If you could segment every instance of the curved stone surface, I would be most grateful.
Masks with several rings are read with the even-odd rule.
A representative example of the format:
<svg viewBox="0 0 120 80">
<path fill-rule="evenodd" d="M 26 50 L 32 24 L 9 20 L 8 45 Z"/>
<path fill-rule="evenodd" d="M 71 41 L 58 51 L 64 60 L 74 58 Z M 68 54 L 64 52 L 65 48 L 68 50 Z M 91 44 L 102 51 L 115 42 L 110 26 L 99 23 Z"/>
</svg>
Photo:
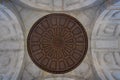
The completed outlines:
<svg viewBox="0 0 120 80">
<path fill-rule="evenodd" d="M 24 52 L 24 46 L 23 35 L 21 27 L 18 20 L 17 19 L 14 13 L 6 7 L 0 4 L 0 80 L 18 80 L 19 74 L 21 71 L 22 66 L 23 62 Z"/>
<path fill-rule="evenodd" d="M 28 35 L 28 43 L 27 41 L 28 52 L 31 58 L 35 64 L 44 70 L 49 72 L 56 73 L 65 73 L 70 71 L 74 69 L 81 63 L 85 56 L 87 52 L 88 44 L 87 34 L 84 28 L 79 21 L 71 16 L 65 14 L 57 13 L 53 13 L 55 14 L 50 14 L 46 16 L 43 17 L 36 22 L 31 29 Z"/>
<path fill-rule="evenodd" d="M 65 11 L 79 9 L 85 7 L 86 7 L 92 4 L 93 7 L 93 3 L 97 2 L 100 3 L 99 1 L 102 1 L 100 0 L 12 0 L 15 1 L 18 3 L 21 3 L 25 5 L 29 6 L 33 8 L 44 10 L 60 11 Z"/>
<path fill-rule="evenodd" d="M 51 77 L 53 80 L 52 76 L 53 77 L 57 74 L 52 75 L 48 73 L 45 71 L 44 71 L 35 65 L 31 60 L 30 58 L 29 60 L 29 56 L 27 53 L 27 56 L 25 58 L 27 62 L 26 62 L 24 70 L 23 76 L 21 80 L 44 80 L 44 78 L 50 75 L 51 75 Z M 94 76 L 92 75 L 94 75 L 92 69 L 91 60 L 92 58 L 88 55 L 92 55 L 91 54 L 89 49 L 85 58 L 81 64 L 75 69 L 72 71 L 68 73 L 72 75 L 69 76 L 74 75 L 80 77 L 85 77 L 81 79 L 75 77 L 72 79 L 77 80 L 94 80 Z M 40 18 L 46 15 L 50 14 L 51 13 L 47 13 L 43 11 L 34 12 L 34 11 L 30 9 L 31 11 L 28 10 L 24 8 L 25 9 L 21 10 L 21 13 L 22 17 L 26 30 L 26 38 L 28 34 L 31 27 L 31 25 L 32 25 Z M 88 34 L 88 36 L 89 38 L 87 39 L 91 40 L 90 38 L 92 27 L 90 25 L 91 22 L 92 24 L 91 20 L 92 22 L 94 18 L 92 18 L 96 16 L 94 16 L 96 12 L 97 11 L 92 10 L 90 11 L 86 11 L 85 13 L 83 12 L 80 13 L 78 12 L 79 15 L 67 13 L 66 14 L 73 16 L 82 23 L 82 24 L 86 30 Z M 67 77 L 65 74 L 62 76 Z M 89 13 L 88 14 L 88 15 L 85 14 Z M 92 16 L 92 17 L 89 16 L 93 15 Z M 64 78 L 62 79 L 64 80 Z M 59 75 L 58 76 L 59 78 Z"/>
<path fill-rule="evenodd" d="M 74 76 L 69 74 L 70 75 L 67 75 L 63 76 L 65 75 L 58 76 L 54 76 L 52 75 L 44 78 L 44 80 L 87 80 L 82 77 L 78 76 Z"/>
<path fill-rule="evenodd" d="M 117 2 L 119 3 L 113 5 L 103 12 L 99 17 L 95 24 L 94 31 L 93 29 L 91 44 L 93 60 L 95 68 L 99 76 L 102 80 L 120 80 L 120 51 L 120 2 Z"/>
</svg>

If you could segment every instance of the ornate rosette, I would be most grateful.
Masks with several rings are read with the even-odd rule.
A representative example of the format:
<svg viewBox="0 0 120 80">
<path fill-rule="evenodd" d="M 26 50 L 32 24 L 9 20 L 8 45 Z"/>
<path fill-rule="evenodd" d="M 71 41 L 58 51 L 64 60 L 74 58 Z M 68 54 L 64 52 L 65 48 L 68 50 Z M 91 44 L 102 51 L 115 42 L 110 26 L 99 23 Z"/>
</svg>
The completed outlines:
<svg viewBox="0 0 120 80">
<path fill-rule="evenodd" d="M 27 43 L 28 51 L 29 54 L 34 63 L 39 67 L 46 71 L 53 73 L 57 73 L 57 74 L 61 73 L 65 73 L 70 71 L 77 67 L 82 61 L 87 53 L 88 43 L 87 35 L 85 30 L 79 21 L 72 17 L 68 15 L 64 14 L 54 13 L 55 14 L 50 14 L 46 16 L 43 17 L 36 22 L 31 29 L 28 35 Z"/>
</svg>

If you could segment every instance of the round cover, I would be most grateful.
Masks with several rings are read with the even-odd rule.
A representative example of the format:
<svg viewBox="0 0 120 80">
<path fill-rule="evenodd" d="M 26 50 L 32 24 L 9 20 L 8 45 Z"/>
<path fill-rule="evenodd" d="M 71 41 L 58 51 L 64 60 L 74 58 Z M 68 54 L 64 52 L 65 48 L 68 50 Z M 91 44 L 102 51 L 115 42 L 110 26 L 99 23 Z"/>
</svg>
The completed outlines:
<svg viewBox="0 0 120 80">
<path fill-rule="evenodd" d="M 81 63 L 85 56 L 87 52 L 88 44 L 88 40 L 86 32 L 84 28 L 80 22 L 76 19 L 68 15 L 59 13 L 53 13 L 55 14 L 50 14 L 43 17 L 36 22 L 31 29 L 28 35 L 27 42 L 27 44 L 28 52 L 31 58 L 36 65 L 42 69 L 48 72 L 59 74 L 68 72 L 72 70 L 78 66 Z"/>
</svg>

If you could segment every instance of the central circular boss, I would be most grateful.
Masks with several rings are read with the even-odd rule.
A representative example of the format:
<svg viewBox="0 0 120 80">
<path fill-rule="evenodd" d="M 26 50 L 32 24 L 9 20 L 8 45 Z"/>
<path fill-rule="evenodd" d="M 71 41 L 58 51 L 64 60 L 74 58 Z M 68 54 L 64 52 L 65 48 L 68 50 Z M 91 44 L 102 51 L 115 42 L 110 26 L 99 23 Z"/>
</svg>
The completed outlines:
<svg viewBox="0 0 120 80">
<path fill-rule="evenodd" d="M 52 13 L 54 14 L 49 14 L 41 18 L 34 24 L 30 30 L 29 35 L 28 33 L 27 43 L 27 47 L 29 55 L 33 62 L 40 68 L 48 72 L 56 74 L 62 74 L 70 71 L 76 68 L 81 63 L 85 56 L 87 52 L 88 46 L 88 41 L 87 34 L 84 28 L 80 22 L 78 20 L 71 16 L 66 14 L 60 13 Z"/>
</svg>

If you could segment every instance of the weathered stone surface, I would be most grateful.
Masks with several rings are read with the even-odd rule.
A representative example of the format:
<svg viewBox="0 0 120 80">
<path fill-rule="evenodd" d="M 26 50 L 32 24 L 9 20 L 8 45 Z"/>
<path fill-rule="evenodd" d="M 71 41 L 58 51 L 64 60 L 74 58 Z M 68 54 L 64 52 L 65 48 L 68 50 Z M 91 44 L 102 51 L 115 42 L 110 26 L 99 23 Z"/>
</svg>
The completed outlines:
<svg viewBox="0 0 120 80">
<path fill-rule="evenodd" d="M 18 80 L 19 75 L 20 76 L 22 65 L 23 67 L 24 48 L 24 40 L 22 31 L 21 26 L 16 16 L 11 10 L 4 6 L 5 5 L 0 4 L 0 80 Z"/>
<path fill-rule="evenodd" d="M 120 2 L 117 3 L 109 7 L 108 8 L 108 9 L 103 12 L 98 18 L 95 24 L 95 26 L 93 30 L 92 37 L 92 42 L 91 40 L 92 44 L 91 42 L 92 53 L 94 65 L 98 74 L 101 79 L 102 80 L 118 80 L 120 79 L 119 74 L 120 76 L 120 6 L 118 8 L 118 4 L 119 6 L 120 4 Z"/>
</svg>

